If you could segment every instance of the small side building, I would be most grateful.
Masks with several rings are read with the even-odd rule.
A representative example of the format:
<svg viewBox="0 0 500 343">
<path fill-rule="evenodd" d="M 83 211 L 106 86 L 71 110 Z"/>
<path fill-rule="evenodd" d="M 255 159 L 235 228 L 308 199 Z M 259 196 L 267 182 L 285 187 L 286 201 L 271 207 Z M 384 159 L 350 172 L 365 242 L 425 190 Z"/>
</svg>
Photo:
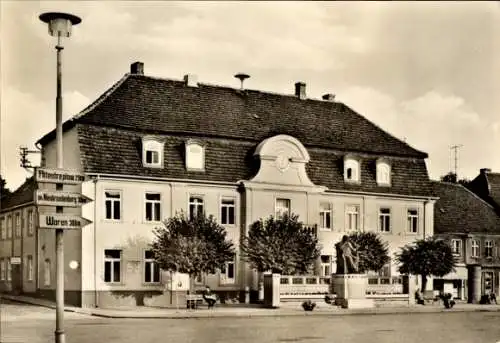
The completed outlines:
<svg viewBox="0 0 500 343">
<path fill-rule="evenodd" d="M 435 203 L 434 224 L 435 235 L 449 241 L 459 262 L 455 271 L 441 278 L 434 278 L 434 290 L 452 293 L 455 297 L 473 303 L 479 302 L 481 295 L 492 293 L 499 294 L 500 266 L 500 217 L 491 205 L 463 186 L 459 184 L 440 182 L 433 182 L 434 195 L 440 198 Z"/>
<path fill-rule="evenodd" d="M 10 292 L 15 294 L 28 293 L 35 293 L 38 288 L 38 279 L 39 261 L 37 251 L 37 222 L 36 209 L 33 201 L 33 197 L 35 188 L 35 183 L 33 178 L 28 178 L 17 190 L 2 199 L 0 206 L 0 292 Z"/>
</svg>

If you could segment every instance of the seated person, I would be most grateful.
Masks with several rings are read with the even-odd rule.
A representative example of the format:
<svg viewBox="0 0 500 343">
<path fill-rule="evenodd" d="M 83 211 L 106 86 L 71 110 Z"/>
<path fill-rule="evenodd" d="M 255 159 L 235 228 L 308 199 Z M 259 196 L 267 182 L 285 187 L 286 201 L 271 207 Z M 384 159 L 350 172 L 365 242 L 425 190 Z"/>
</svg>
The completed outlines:
<svg viewBox="0 0 500 343">
<path fill-rule="evenodd" d="M 494 292 L 491 292 L 490 295 L 490 304 L 497 304 L 496 295 Z"/>
<path fill-rule="evenodd" d="M 208 285 L 207 285 L 204 292 L 203 293 L 203 298 L 208 304 L 208 308 L 210 308 L 214 306 L 217 300 L 217 298 L 216 294 L 213 294 L 210 289 Z"/>
</svg>

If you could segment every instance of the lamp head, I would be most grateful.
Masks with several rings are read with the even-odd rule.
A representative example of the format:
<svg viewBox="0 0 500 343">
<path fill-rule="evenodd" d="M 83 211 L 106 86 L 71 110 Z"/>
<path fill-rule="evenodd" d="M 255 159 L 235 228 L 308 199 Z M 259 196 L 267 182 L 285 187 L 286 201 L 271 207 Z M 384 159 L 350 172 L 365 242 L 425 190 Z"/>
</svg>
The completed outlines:
<svg viewBox="0 0 500 343">
<path fill-rule="evenodd" d="M 60 37 L 71 37 L 71 29 L 73 25 L 77 25 L 81 22 L 81 18 L 71 14 L 58 12 L 48 12 L 40 15 L 39 18 L 42 21 L 48 24 L 48 31 L 51 36 Z"/>
</svg>

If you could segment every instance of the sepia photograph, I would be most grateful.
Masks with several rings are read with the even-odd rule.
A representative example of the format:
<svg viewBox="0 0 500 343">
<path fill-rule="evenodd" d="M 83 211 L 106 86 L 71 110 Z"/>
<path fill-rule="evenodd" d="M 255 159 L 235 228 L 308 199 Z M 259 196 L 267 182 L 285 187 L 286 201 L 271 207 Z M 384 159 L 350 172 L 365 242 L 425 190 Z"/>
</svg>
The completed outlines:
<svg viewBox="0 0 500 343">
<path fill-rule="evenodd" d="M 500 1 L 278 1 L 0 0 L 0 343 L 154 343 L 161 342 L 254 343 L 295 342 L 304 343 L 500 343 L 500 125 Z"/>
</svg>

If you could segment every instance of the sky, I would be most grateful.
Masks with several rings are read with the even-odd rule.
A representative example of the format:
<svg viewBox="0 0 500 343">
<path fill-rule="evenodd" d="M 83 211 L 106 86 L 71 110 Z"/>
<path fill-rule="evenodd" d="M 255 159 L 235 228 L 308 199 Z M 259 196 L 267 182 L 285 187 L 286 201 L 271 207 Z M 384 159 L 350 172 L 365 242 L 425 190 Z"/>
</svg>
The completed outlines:
<svg viewBox="0 0 500 343">
<path fill-rule="evenodd" d="M 19 166 L 19 145 L 33 149 L 36 141 L 55 126 L 56 65 L 55 42 L 48 34 L 47 25 L 38 20 L 39 14 L 49 11 L 68 12 L 82 17 L 82 23 L 74 27 L 72 37 L 64 41 L 63 62 L 63 119 L 68 119 L 94 100 L 129 71 L 131 62 L 143 61 L 146 75 L 182 80 L 184 74 L 197 74 L 198 82 L 239 87 L 239 81 L 232 76 L 240 71 L 252 76 L 245 83 L 245 88 L 293 95 L 295 81 L 307 83 L 307 97 L 320 99 L 323 94 L 329 93 L 396 137 L 429 154 L 427 161 L 430 178 L 437 179 L 454 168 L 451 146 L 458 145 L 458 177 L 472 179 L 484 168 L 500 171 L 500 2 L 259 2 L 83 1 L 1 1 L 0 5 L 1 42 L 0 57 L 1 102 L 0 139 L 0 171 L 10 189 L 15 189 L 31 174 Z M 36 165 L 40 159 L 33 155 L 29 159 Z"/>
</svg>

